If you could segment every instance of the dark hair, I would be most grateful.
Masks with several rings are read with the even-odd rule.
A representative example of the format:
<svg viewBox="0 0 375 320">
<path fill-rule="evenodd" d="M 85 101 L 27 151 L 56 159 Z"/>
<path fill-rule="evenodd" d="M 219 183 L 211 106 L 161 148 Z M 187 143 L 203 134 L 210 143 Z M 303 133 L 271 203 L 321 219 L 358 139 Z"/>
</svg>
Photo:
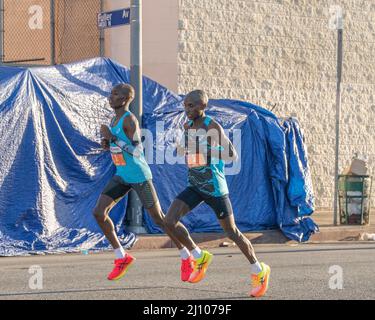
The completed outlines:
<svg viewBox="0 0 375 320">
<path fill-rule="evenodd" d="M 121 92 L 124 95 L 133 99 L 134 99 L 135 95 L 135 91 L 133 87 L 129 84 L 122 83 L 115 86 L 115 88 Z"/>
<path fill-rule="evenodd" d="M 195 102 L 200 102 L 207 105 L 209 100 L 208 96 L 205 91 L 201 90 L 195 90 L 190 92 L 186 95 L 185 99 L 189 99 L 188 98 Z"/>
</svg>

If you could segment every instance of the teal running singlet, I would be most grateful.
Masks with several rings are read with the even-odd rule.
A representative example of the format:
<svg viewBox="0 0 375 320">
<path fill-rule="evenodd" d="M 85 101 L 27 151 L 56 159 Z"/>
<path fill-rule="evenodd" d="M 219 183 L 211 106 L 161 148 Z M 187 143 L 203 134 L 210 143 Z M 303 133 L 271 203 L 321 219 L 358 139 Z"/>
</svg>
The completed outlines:
<svg viewBox="0 0 375 320">
<path fill-rule="evenodd" d="M 188 152 L 187 156 L 188 174 L 188 186 L 213 197 L 220 197 L 228 194 L 229 193 L 225 177 L 225 162 L 221 159 L 207 157 L 207 161 L 205 163 L 203 155 L 200 155 L 199 152 L 195 153 Z M 210 149 L 223 150 L 223 146 L 214 147 L 210 146 L 207 141 L 207 137 L 199 140 L 199 145 L 201 145 L 208 150 Z M 206 116 L 204 122 L 205 131 L 208 131 L 208 127 L 212 120 L 210 117 Z M 189 127 L 192 127 L 194 121 L 190 120 L 189 123 Z M 185 143 L 187 140 L 190 133 L 187 133 Z M 197 141 L 197 137 L 189 137 Z"/>
<path fill-rule="evenodd" d="M 152 174 L 148 164 L 145 159 L 143 151 L 141 153 L 139 157 L 134 156 L 124 151 L 116 144 L 111 142 L 110 145 L 110 150 L 113 161 L 116 167 L 116 175 L 121 177 L 126 183 L 141 183 L 146 181 L 152 179 Z M 127 144 L 132 146 L 130 139 L 126 135 L 123 129 L 123 122 L 125 118 L 131 114 L 128 110 L 119 120 L 116 126 L 113 126 L 113 120 L 111 124 L 110 129 L 113 135 L 114 135 Z"/>
</svg>

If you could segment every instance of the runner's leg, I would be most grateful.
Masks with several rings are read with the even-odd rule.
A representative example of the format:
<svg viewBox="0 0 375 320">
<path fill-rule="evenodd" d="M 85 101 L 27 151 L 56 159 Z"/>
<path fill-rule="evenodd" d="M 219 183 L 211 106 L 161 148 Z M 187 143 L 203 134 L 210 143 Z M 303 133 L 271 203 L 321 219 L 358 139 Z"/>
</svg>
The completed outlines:
<svg viewBox="0 0 375 320">
<path fill-rule="evenodd" d="M 185 245 L 190 252 L 197 248 L 197 246 L 191 237 L 190 234 L 186 228 L 180 221 L 182 218 L 184 216 L 202 202 L 203 200 L 197 193 L 190 188 L 187 188 L 177 196 L 177 197 L 172 203 L 165 218 L 165 222 L 167 229 L 172 230 L 173 234 L 181 243 Z"/>
<path fill-rule="evenodd" d="M 173 230 L 169 230 L 166 226 L 165 221 L 165 216 L 161 209 L 159 200 L 158 199 L 156 191 L 151 179 L 142 183 L 132 184 L 133 189 L 137 192 L 137 194 L 141 201 L 144 207 L 148 212 L 155 223 L 156 224 L 163 229 L 164 232 L 168 234 L 168 235 L 175 244 L 180 251 L 184 246 L 174 235 Z"/>
<path fill-rule="evenodd" d="M 96 205 L 94 209 L 93 214 L 97 222 L 104 234 L 107 239 L 115 250 L 121 247 L 121 245 L 118 239 L 113 222 L 109 216 L 109 212 L 120 199 L 128 193 L 131 187 L 123 184 L 121 182 L 117 176 L 114 176 L 107 185 L 100 196 Z"/>
</svg>

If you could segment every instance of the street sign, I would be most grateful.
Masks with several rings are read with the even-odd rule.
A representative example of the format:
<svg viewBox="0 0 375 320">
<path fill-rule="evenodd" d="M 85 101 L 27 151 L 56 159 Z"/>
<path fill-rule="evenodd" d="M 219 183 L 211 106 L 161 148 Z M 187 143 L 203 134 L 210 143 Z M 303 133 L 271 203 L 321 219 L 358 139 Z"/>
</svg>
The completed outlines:
<svg viewBox="0 0 375 320">
<path fill-rule="evenodd" d="M 130 8 L 124 8 L 126 9 L 122 9 L 108 12 L 102 12 L 98 14 L 98 25 L 99 29 L 103 29 L 108 28 L 124 25 L 129 25 L 130 23 Z"/>
</svg>

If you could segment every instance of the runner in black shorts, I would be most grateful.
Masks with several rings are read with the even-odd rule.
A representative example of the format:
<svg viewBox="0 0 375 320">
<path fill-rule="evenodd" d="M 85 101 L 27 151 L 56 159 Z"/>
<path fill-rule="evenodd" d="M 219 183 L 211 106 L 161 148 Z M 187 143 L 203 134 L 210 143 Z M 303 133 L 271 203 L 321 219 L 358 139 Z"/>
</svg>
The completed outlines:
<svg viewBox="0 0 375 320">
<path fill-rule="evenodd" d="M 116 203 L 120 201 L 131 189 L 135 190 L 145 209 L 149 209 L 155 206 L 159 201 L 153 184 L 151 179 L 141 183 L 127 183 L 119 176 L 115 175 L 106 186 L 102 193 L 102 194 L 107 196 L 111 198 Z"/>
<path fill-rule="evenodd" d="M 116 257 L 114 270 L 108 275 L 108 280 L 117 280 L 124 276 L 128 268 L 135 259 L 129 254 L 125 252 L 118 239 L 113 222 L 109 216 L 110 211 L 116 203 L 132 189 L 136 191 L 144 207 L 153 219 L 155 223 L 161 227 L 170 237 L 179 249 L 183 251 L 184 247 L 165 227 L 164 216 L 152 182 L 152 173 L 145 159 L 140 137 L 140 130 L 138 122 L 136 118 L 129 110 L 129 106 L 134 97 L 134 90 L 130 85 L 120 84 L 112 89 L 109 99 L 110 106 L 114 109 L 116 115 L 113 119 L 110 127 L 103 125 L 101 126 L 102 144 L 103 149 L 111 152 L 113 162 L 116 167 L 116 174 L 109 182 L 100 196 L 93 212 L 94 217 L 101 228 L 104 234 L 114 249 Z"/>
<path fill-rule="evenodd" d="M 222 195 L 224 196 L 214 197 L 200 191 L 193 187 L 188 187 L 179 194 L 176 198 L 183 202 L 189 207 L 190 211 L 196 207 L 203 202 L 210 206 L 215 213 L 218 219 L 223 219 L 228 217 L 233 214 L 231 203 L 228 194 Z"/>
<path fill-rule="evenodd" d="M 263 296 L 267 291 L 270 272 L 270 266 L 258 262 L 253 248 L 250 242 L 240 231 L 236 226 L 231 204 L 229 198 L 229 193 L 224 173 L 225 161 L 232 161 L 238 157 L 231 142 L 226 136 L 222 127 L 210 117 L 206 116 L 205 112 L 208 102 L 208 97 L 202 90 L 196 90 L 186 95 L 184 103 L 185 111 L 189 120 L 184 126 L 184 140 L 178 147 L 178 154 L 186 156 L 186 161 L 188 168 L 188 187 L 177 196 L 170 208 L 165 219 L 167 228 L 173 231 L 175 236 L 180 242 L 184 243 L 193 256 L 193 266 L 188 281 L 194 283 L 201 281 L 204 277 L 208 266 L 212 259 L 212 254 L 205 250 L 201 250 L 194 242 L 185 228 L 181 228 L 179 222 L 181 218 L 201 203 L 204 202 L 210 206 L 216 214 L 222 227 L 230 239 L 234 241 L 249 261 L 251 266 L 252 288 L 250 295 L 254 297 Z"/>
</svg>

